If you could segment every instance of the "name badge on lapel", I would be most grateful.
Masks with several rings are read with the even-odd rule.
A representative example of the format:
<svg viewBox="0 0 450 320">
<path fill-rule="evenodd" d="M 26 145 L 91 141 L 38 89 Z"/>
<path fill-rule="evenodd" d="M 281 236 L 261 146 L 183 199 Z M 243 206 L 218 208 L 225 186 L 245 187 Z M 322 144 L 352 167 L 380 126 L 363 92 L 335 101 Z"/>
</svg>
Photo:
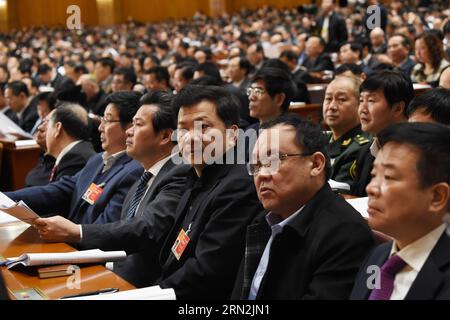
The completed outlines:
<svg viewBox="0 0 450 320">
<path fill-rule="evenodd" d="M 83 196 L 82 199 L 91 205 L 95 205 L 95 204 L 100 197 L 104 191 L 104 189 L 103 189 L 105 184 L 96 185 L 95 183 L 92 183 Z"/>
<path fill-rule="evenodd" d="M 190 239 L 188 235 L 190 230 L 189 229 L 186 233 L 183 228 L 179 234 L 171 250 L 177 260 L 181 260 L 180 259 L 184 252 L 190 241 Z"/>
</svg>

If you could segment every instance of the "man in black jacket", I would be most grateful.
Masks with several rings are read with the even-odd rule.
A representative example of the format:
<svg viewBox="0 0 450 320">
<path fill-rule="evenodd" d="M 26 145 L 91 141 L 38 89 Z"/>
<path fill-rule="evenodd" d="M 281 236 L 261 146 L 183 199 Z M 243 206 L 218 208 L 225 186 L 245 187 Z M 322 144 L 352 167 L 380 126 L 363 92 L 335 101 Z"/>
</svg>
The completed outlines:
<svg viewBox="0 0 450 320">
<path fill-rule="evenodd" d="M 3 278 L 0 273 L 0 301 L 2 300 L 6 300 L 8 299 L 8 295 L 7 294 L 6 289 Z"/>
<path fill-rule="evenodd" d="M 363 218 L 340 196 L 335 194 L 327 184 L 331 171 L 331 163 L 326 151 L 327 140 L 319 127 L 295 115 L 287 114 L 264 125 L 253 154 L 253 158 L 248 171 L 253 175 L 259 198 L 265 208 L 270 213 L 259 216 L 247 230 L 246 250 L 231 298 L 255 300 L 292 299 L 348 299 L 358 269 L 374 243 L 371 232 Z"/>
<path fill-rule="evenodd" d="M 25 83 L 21 81 L 14 81 L 6 85 L 5 92 L 5 97 L 7 105 L 14 111 L 18 119 L 18 125 L 25 131 L 30 133 L 35 125 L 39 117 L 37 110 L 37 104 L 31 104 L 29 100 L 29 91 Z"/>
<path fill-rule="evenodd" d="M 325 52 L 337 52 L 340 46 L 343 42 L 347 41 L 348 34 L 345 22 L 343 18 L 338 15 L 335 11 L 334 4 L 335 6 L 335 0 L 323 0 L 321 6 L 322 10 L 322 14 L 318 18 L 316 22 L 316 26 L 318 35 L 322 37 L 326 43 Z"/>
</svg>

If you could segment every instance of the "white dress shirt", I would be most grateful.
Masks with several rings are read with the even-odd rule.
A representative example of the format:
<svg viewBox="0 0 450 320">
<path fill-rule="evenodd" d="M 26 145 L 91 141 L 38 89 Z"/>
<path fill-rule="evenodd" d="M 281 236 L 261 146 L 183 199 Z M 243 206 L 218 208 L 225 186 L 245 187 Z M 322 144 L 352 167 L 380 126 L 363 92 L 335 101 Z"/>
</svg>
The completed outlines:
<svg viewBox="0 0 450 320">
<path fill-rule="evenodd" d="M 394 241 L 391 252 L 390 257 L 396 254 L 407 263 L 406 267 L 396 275 L 394 282 L 394 288 L 390 300 L 403 300 L 406 296 L 416 278 L 429 256 L 431 252 L 439 240 L 446 228 L 447 227 L 443 224 L 432 231 L 399 251 L 398 250 L 396 242 Z"/>
</svg>

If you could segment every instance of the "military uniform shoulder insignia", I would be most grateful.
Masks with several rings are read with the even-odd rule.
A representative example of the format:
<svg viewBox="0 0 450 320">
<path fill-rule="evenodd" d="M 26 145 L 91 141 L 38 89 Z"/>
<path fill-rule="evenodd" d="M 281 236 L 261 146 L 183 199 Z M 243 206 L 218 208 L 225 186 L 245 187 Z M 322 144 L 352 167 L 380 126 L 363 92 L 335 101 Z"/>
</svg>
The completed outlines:
<svg viewBox="0 0 450 320">
<path fill-rule="evenodd" d="M 369 139 L 363 136 L 359 135 L 358 134 L 355 138 L 355 140 L 358 144 L 363 145 L 369 143 L 370 141 Z"/>
<path fill-rule="evenodd" d="M 349 146 L 351 144 L 352 140 L 352 138 L 348 138 L 350 139 L 343 141 L 342 146 L 345 147 Z"/>
</svg>

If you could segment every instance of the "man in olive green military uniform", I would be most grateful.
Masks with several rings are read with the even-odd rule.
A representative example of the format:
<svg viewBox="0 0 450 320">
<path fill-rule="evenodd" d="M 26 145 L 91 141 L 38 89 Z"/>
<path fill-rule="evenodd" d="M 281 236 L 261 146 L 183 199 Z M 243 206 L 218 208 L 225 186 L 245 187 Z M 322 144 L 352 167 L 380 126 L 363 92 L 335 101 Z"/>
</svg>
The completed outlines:
<svg viewBox="0 0 450 320">
<path fill-rule="evenodd" d="M 352 77 L 340 76 L 329 84 L 326 91 L 323 107 L 323 115 L 325 123 L 330 127 L 331 131 L 329 135 L 330 140 L 329 151 L 332 162 L 332 167 L 333 171 L 331 179 L 351 185 L 353 181 L 352 173 L 361 148 L 372 141 L 370 134 L 362 132 L 358 113 L 360 80 Z"/>
</svg>

